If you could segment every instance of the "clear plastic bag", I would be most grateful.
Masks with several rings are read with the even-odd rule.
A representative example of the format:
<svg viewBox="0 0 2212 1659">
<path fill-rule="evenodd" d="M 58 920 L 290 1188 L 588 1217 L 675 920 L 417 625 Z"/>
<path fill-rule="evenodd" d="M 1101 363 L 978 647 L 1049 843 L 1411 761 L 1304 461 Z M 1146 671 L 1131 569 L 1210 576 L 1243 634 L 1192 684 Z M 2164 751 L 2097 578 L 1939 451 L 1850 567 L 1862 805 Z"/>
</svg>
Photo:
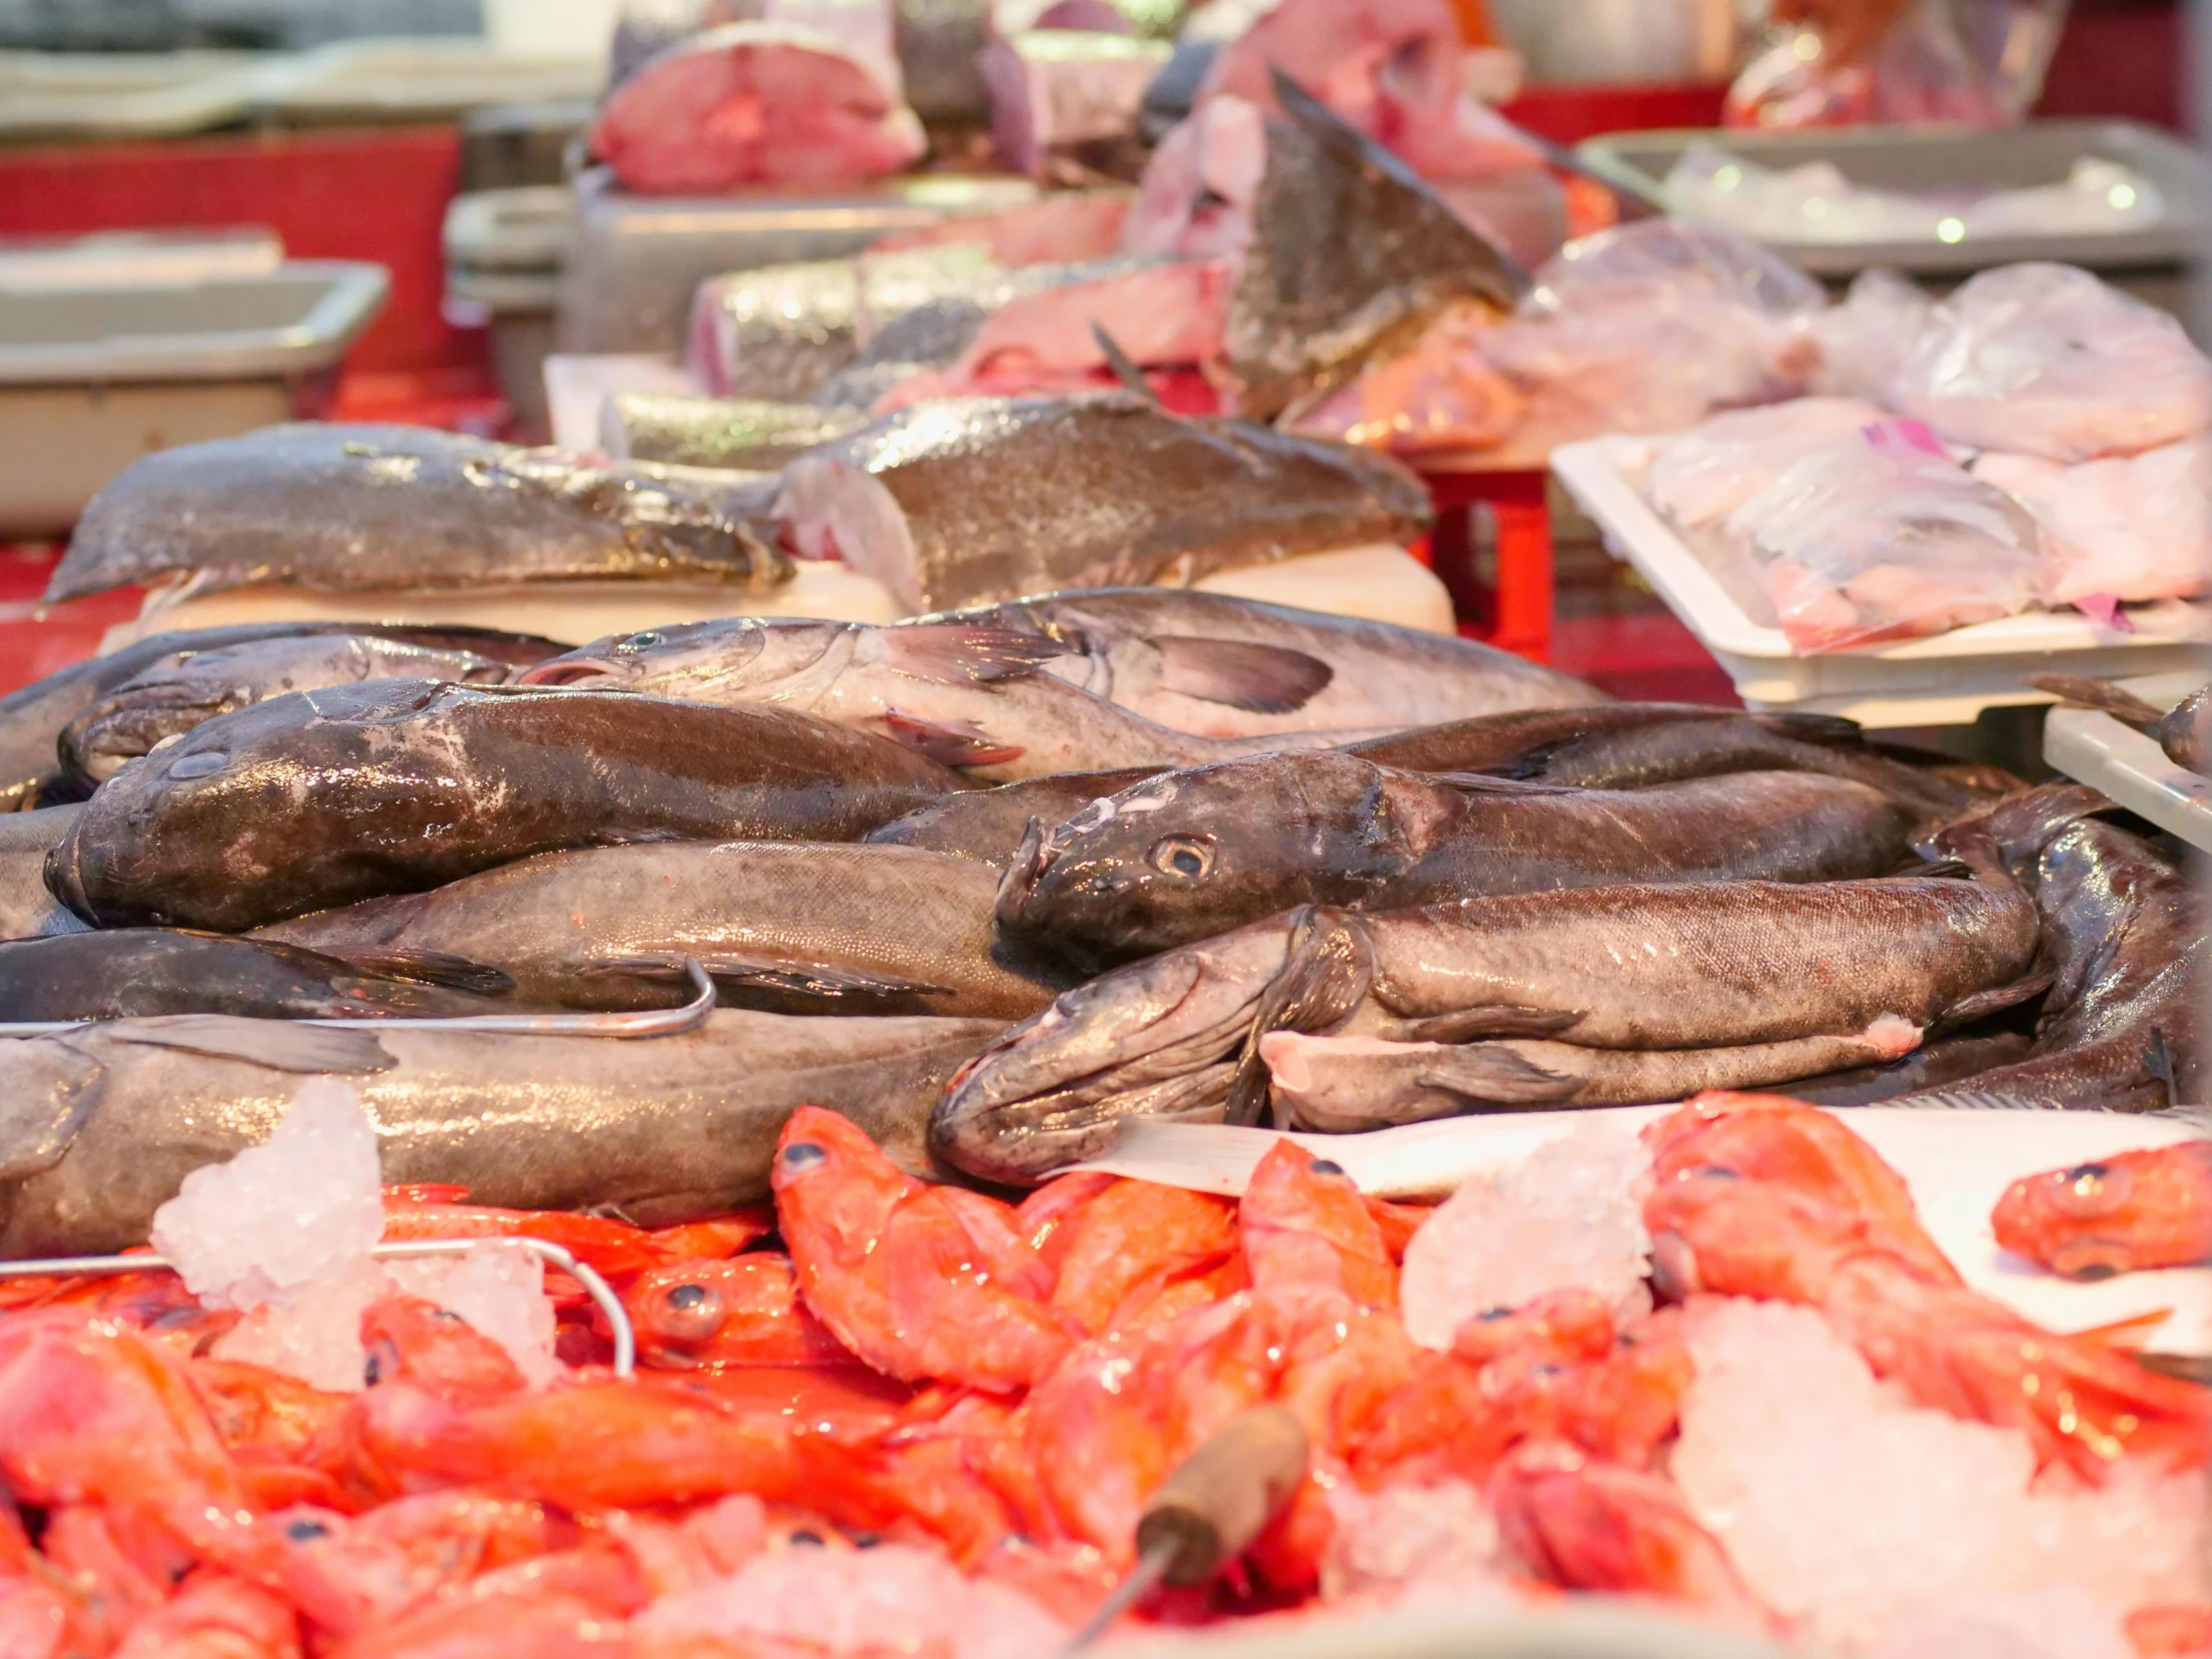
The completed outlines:
<svg viewBox="0 0 2212 1659">
<path fill-rule="evenodd" d="M 1810 397 L 1757 408 L 1724 412 L 1661 444 L 1645 479 L 1644 492 L 1655 507 L 1681 529 L 1698 529 L 1727 517 L 1804 456 L 1858 434 L 1886 419 L 1882 409 L 1858 398 Z"/>
<path fill-rule="evenodd" d="M 2212 427 L 2212 362 L 2196 349 L 2176 319 L 2070 266 L 2026 264 L 1980 273 L 1936 308 L 1892 382 L 1892 405 L 1958 444 L 2074 462 L 2159 448 Z"/>
<path fill-rule="evenodd" d="M 1813 354 L 1801 325 L 1827 304 L 1820 285 L 1775 256 L 1742 238 L 1662 220 L 1648 220 L 1579 240 L 1538 271 L 1535 285 L 1513 319 L 1481 336 L 1488 361 L 1515 381 L 1529 401 L 1527 429 L 1548 445 L 1609 431 L 1660 432 L 1684 430 L 1717 408 L 1770 402 L 1800 393 Z"/>
<path fill-rule="evenodd" d="M 2034 521 L 2019 505 L 1959 467 L 1928 428 L 1911 420 L 1889 420 L 1815 450 L 1789 466 L 1728 517 L 1725 538 L 1754 561 L 1778 622 L 1797 653 L 1811 655 L 1933 634 L 2025 611 L 2036 603 L 2040 576 L 2039 535 Z"/>
<path fill-rule="evenodd" d="M 1969 8 L 1957 8 L 1937 0 L 1920 0 L 1862 58 L 1840 63 L 1819 30 L 1804 27 L 1780 34 L 1748 64 L 1731 87 L 1724 106 L 1724 125 L 1745 128 L 1799 128 L 1880 123 L 1958 123 L 1985 128 L 2008 126 L 2022 119 L 2037 97 L 2064 16 L 2065 0 L 1983 0 Z"/>
<path fill-rule="evenodd" d="M 1934 310 L 1934 302 L 1923 289 L 1898 273 L 1884 268 L 1862 272 L 1854 280 L 1844 301 L 1808 318 L 1804 328 L 1817 354 L 1809 372 L 1810 389 L 1822 394 L 1885 401 L 1901 366 L 1914 347 Z"/>
<path fill-rule="evenodd" d="M 2113 622 L 2119 604 L 2198 596 L 2212 587 L 2212 438 L 2198 437 L 2131 457 L 2102 459 L 2067 467 L 2035 457 L 1990 453 L 1975 459 L 1973 476 L 2008 493 L 2034 515 L 2043 530 L 2042 596 L 2047 604 L 2071 604 L 2101 621 Z"/>
</svg>

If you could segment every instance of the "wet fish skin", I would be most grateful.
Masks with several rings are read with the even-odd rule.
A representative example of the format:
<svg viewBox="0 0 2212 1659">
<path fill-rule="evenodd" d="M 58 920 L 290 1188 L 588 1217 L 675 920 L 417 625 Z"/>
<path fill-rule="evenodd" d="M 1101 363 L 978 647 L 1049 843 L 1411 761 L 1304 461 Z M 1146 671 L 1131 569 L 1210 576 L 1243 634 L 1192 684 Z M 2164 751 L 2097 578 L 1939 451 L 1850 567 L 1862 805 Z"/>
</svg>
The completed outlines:
<svg viewBox="0 0 2212 1659">
<path fill-rule="evenodd" d="M 2192 694 L 2161 718 L 2157 735 L 2163 752 L 2177 766 L 2201 776 L 2212 775 L 2212 685 Z"/>
<path fill-rule="evenodd" d="M 881 627 L 791 619 L 738 618 L 650 630 L 604 640 L 526 672 L 523 684 L 613 687 L 722 705 L 773 704 L 894 741 L 981 782 L 998 783 L 1139 765 L 1167 768 L 1291 746 L 1325 746 L 1340 735 L 1307 733 L 1259 739 L 1205 739 L 1159 726 L 1037 669 L 1038 654 L 1051 646 L 1032 637 L 959 625 Z"/>
<path fill-rule="evenodd" d="M 1265 756 L 1157 777 L 1089 808 L 1029 845 L 1008 871 L 997 912 L 1003 930 L 1091 966 L 1110 964 L 1211 936 L 1303 902 L 1381 911 L 1467 897 L 1636 881 L 1708 880 L 1733 877 L 1810 881 L 1885 874 L 1910 858 L 1915 816 L 1858 783 L 1806 774 L 1752 773 L 1630 791 L 1573 791 L 1400 772 L 1340 753 Z"/>
<path fill-rule="evenodd" d="M 44 881 L 47 854 L 61 842 L 83 809 L 79 804 L 0 815 L 0 938 L 30 938 L 83 931 L 87 925 L 58 901 Z"/>
<path fill-rule="evenodd" d="M 551 450 L 528 450 L 430 429 L 396 426 L 295 423 L 156 452 L 132 464 L 89 503 L 44 596 L 49 603 L 174 575 L 189 575 L 194 593 L 266 582 L 336 591 L 452 587 L 567 579 L 687 579 L 761 591 L 791 580 L 792 568 L 758 514 L 766 495 L 743 476 L 636 465 L 596 467 Z"/>
<path fill-rule="evenodd" d="M 2212 770 L 2212 685 L 2200 689 L 2166 711 L 2111 681 L 2060 674 L 2027 675 L 2026 684 L 2058 697 L 2062 702 L 2107 714 L 2157 740 L 2168 759 L 2184 770 L 2204 775 Z"/>
<path fill-rule="evenodd" d="M 1605 693 L 1565 675 L 1475 642 L 1399 627 L 1185 589 L 1118 587 L 1041 594 L 917 618 L 901 627 L 954 623 L 1036 636 L 1063 649 L 1042 665 L 1048 672 L 1159 724 L 1205 736 L 1233 737 L 1304 731 L 1427 727 L 1510 711 L 1609 705 Z M 1417 770 L 1474 770 L 1457 757 L 1441 767 L 1389 759 Z"/>
<path fill-rule="evenodd" d="M 1063 588 L 1158 583 L 1185 586 L 1218 569 L 1373 543 L 1408 545 L 1426 531 L 1432 511 L 1419 479 L 1384 457 L 1236 420 L 1179 418 L 1128 392 L 1104 392 L 1076 397 L 943 399 L 897 411 L 845 440 L 814 450 L 786 468 L 775 516 L 803 552 L 835 548 L 855 570 L 883 582 L 911 611 L 935 610 Z"/>
<path fill-rule="evenodd" d="M 482 993 L 380 973 L 296 946 L 187 930 L 124 928 L 0 942 L 0 1022 L 116 1020 L 190 1013 L 279 1019 L 397 1016 L 450 1017 L 508 1012 L 508 1005 Z"/>
<path fill-rule="evenodd" d="M 1158 775 L 1151 767 L 1106 772 L 1061 774 L 948 796 L 868 833 L 864 840 L 871 844 L 902 845 L 949 854 L 1001 869 L 1019 853 L 1029 823 L 1058 824 L 1093 803 Z"/>
<path fill-rule="evenodd" d="M 236 931 L 370 897 L 430 887 L 535 853 L 588 845 L 664 839 L 850 839 L 960 785 L 951 774 L 888 743 L 790 711 L 764 707 L 720 708 L 614 692 L 458 686 L 387 680 L 278 697 L 212 720 L 105 784 L 48 861 L 48 884 L 73 911 L 98 925 L 163 923 Z"/>
<path fill-rule="evenodd" d="M 65 776 L 56 749 L 63 730 L 108 693 L 168 657 L 186 652 L 217 650 L 266 639 L 335 634 L 359 634 L 420 645 L 428 649 L 459 648 L 525 666 L 566 649 L 552 641 L 482 629 L 341 623 L 288 622 L 170 632 L 151 636 L 106 655 L 77 662 L 0 699 L 0 813 L 56 804 Z"/>
<path fill-rule="evenodd" d="M 1051 1008 L 1004 1033 L 955 1079 L 930 1120 L 931 1143 L 941 1158 L 983 1179 L 1024 1183 L 1104 1149 L 1122 1118 L 1161 1115 L 1245 1122 L 1264 1100 L 1256 1044 L 1275 1029 L 1414 1042 L 1533 1038 L 1622 1051 L 1729 1048 L 1862 1033 L 1887 1014 L 1921 1028 L 1977 1015 L 2033 993 L 2037 924 L 2033 906 L 2011 881 L 1920 877 L 1796 884 L 1759 881 L 1612 886 L 1464 900 L 1456 904 L 1365 915 L 1313 906 L 1108 972 L 1063 994 Z"/>
<path fill-rule="evenodd" d="M 403 1030 L 332 1029 L 205 1016 L 115 1023 L 59 1037 L 0 1044 L 0 1259 L 109 1251 L 145 1242 L 153 1213 L 193 1170 L 266 1140 L 307 1075 L 338 1074 L 356 1089 L 378 1131 L 385 1180 L 463 1184 L 478 1203 L 532 1209 L 605 1208 L 646 1224 L 675 1223 L 767 1200 L 769 1166 L 783 1122 L 802 1104 L 825 1105 L 850 1116 L 909 1171 L 944 1178 L 922 1148 L 922 1128 L 931 1102 L 952 1070 L 1000 1029 L 997 1022 L 916 1018 L 822 1020 L 727 1010 L 695 1033 L 638 1041 Z"/>
<path fill-rule="evenodd" d="M 289 692 L 386 679 L 423 679 L 465 684 L 503 684 L 514 671 L 513 666 L 462 648 L 431 648 L 359 635 L 313 635 L 276 638 L 229 647 L 171 654 L 108 693 L 62 731 L 58 751 L 73 776 L 95 786 L 113 776 L 122 766 L 213 717 Z"/>
<path fill-rule="evenodd" d="M 1940 1085 L 1954 1084 L 2025 1058 L 2032 1040 L 2025 1032 L 1999 1031 L 1985 1034 L 1939 1037 L 1901 1059 L 1879 1065 L 1858 1065 L 1792 1081 L 1785 1092 L 1795 1099 L 1826 1106 L 1852 1106 L 1882 1103 Z"/>
<path fill-rule="evenodd" d="M 623 392 L 608 399 L 603 409 L 603 440 L 609 452 L 618 458 L 687 466 L 773 472 L 810 447 L 846 436 L 867 423 L 868 415 L 861 409 L 826 409 L 813 404 Z"/>
<path fill-rule="evenodd" d="M 376 899 L 283 922 L 255 934 L 373 965 L 400 964 L 417 955 L 463 958 L 498 969 L 514 982 L 516 999 L 536 1005 L 591 1009 L 667 1008 L 690 999 L 682 963 L 697 958 L 715 975 L 724 1006 L 797 1014 L 914 1014 L 1009 1019 L 1040 1011 L 1068 981 L 1039 970 L 1002 946 L 991 923 L 996 877 L 977 862 L 904 847 L 748 842 L 674 842 L 545 853 L 425 892 Z"/>
</svg>

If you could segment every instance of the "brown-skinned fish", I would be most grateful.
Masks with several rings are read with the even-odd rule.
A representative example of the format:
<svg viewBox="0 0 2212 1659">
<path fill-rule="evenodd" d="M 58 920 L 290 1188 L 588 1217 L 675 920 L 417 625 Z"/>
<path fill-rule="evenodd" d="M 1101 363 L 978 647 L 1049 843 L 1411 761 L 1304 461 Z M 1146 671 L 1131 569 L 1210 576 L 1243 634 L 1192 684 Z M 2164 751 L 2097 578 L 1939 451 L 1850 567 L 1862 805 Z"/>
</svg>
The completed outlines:
<svg viewBox="0 0 2212 1659">
<path fill-rule="evenodd" d="M 1158 775 L 1154 768 L 1137 768 L 1106 772 L 1061 774 L 948 796 L 868 833 L 867 843 L 905 846 L 951 854 L 1001 869 L 1019 852 L 1031 821 L 1061 823 L 1092 803 Z"/>
<path fill-rule="evenodd" d="M 947 1076 L 1001 1027 L 997 1022 L 919 1018 L 825 1020 L 726 1010 L 697 1031 L 642 1040 L 312 1026 L 209 1016 L 118 1022 L 58 1036 L 0 1043 L 0 1259 L 106 1252 L 144 1243 L 155 1211 L 193 1170 L 266 1141 L 308 1076 L 338 1076 L 356 1091 L 377 1130 L 385 1182 L 459 1184 L 480 1204 L 529 1209 L 602 1209 L 651 1225 L 696 1219 L 765 1200 L 778 1134 L 794 1109 L 811 1104 L 844 1112 L 910 1172 L 945 1179 L 922 1145 L 926 1114 Z"/>
<path fill-rule="evenodd" d="M 2201 688 L 2166 711 L 2112 682 L 2068 675 L 2042 674 L 2028 676 L 2026 683 L 2072 705 L 2104 713 L 2151 736 L 2176 766 L 2202 776 L 2212 775 L 2212 686 Z"/>
<path fill-rule="evenodd" d="M 71 909 L 96 925 L 175 924 L 232 932 L 382 894 L 420 890 L 538 852 L 636 841 L 758 839 L 849 840 L 959 786 L 956 777 L 892 744 L 798 713 L 762 706 L 721 708 L 607 691 L 539 690 L 384 681 L 281 696 L 212 720 L 106 783 L 49 858 L 48 883 Z"/>
<path fill-rule="evenodd" d="M 62 904 L 47 886 L 44 874 L 48 855 L 65 837 L 83 809 L 80 804 L 0 815 L 0 938 L 20 939 L 83 931 L 88 925 Z"/>
</svg>

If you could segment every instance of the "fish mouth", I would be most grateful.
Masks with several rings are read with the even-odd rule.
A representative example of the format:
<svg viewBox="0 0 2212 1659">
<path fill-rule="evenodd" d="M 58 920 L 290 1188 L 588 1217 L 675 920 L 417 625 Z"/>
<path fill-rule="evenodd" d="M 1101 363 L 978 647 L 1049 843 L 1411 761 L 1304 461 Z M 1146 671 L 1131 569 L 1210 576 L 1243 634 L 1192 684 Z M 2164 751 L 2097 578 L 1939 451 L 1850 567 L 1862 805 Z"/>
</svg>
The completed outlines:
<svg viewBox="0 0 2212 1659">
<path fill-rule="evenodd" d="M 1031 817 L 1027 822 L 1023 838 L 1001 878 L 994 904 L 994 918 L 1000 927 L 1018 930 L 1027 906 L 1034 896 L 1041 878 L 1052 859 L 1052 836 L 1046 831 L 1042 818 Z"/>
<path fill-rule="evenodd" d="M 514 677 L 510 684 L 527 687 L 558 687 L 607 682 L 626 683 L 635 677 L 635 670 L 605 658 L 570 654 L 535 666 Z"/>
</svg>

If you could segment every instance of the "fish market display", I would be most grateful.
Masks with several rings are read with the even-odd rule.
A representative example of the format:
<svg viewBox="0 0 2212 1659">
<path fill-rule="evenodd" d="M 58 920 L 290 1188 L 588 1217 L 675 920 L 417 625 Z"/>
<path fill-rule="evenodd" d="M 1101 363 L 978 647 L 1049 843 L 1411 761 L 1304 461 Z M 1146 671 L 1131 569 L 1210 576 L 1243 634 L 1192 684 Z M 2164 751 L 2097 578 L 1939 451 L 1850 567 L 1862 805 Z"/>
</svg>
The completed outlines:
<svg viewBox="0 0 2212 1659">
<path fill-rule="evenodd" d="M 889 6 L 795 7 L 806 20 L 732 22 L 681 42 L 645 63 L 610 93 L 592 128 L 590 147 L 628 190 L 647 195 L 717 195 L 745 186 L 825 188 L 898 172 L 920 158 L 927 146 L 919 123 L 905 102 L 891 49 Z M 807 26 L 810 11 L 861 18 L 858 35 Z"/>
<path fill-rule="evenodd" d="M 720 1011 L 699 1031 L 638 1043 L 432 1030 L 341 1030 L 208 1016 L 122 1021 L 0 1046 L 9 1109 L 0 1161 L 0 1259 L 103 1251 L 145 1241 L 153 1215 L 191 1171 L 268 1140 L 305 1075 L 344 1078 L 374 1117 L 387 1181 L 461 1186 L 476 1203 L 530 1209 L 607 1209 L 646 1223 L 688 1221 L 765 1199 L 776 1136 L 796 1108 L 827 1104 L 850 1113 L 890 1155 L 923 1172 L 922 1124 L 947 1075 L 1002 1026 L 997 1022 L 896 1017 L 830 1020 Z"/>
<path fill-rule="evenodd" d="M 1128 1116 L 1249 1123 L 1266 1101 L 1265 1040 L 1270 1033 L 1482 1045 L 1486 1040 L 1538 1038 L 1599 1050 L 1709 1050 L 1863 1034 L 1901 1054 L 1932 1024 L 1961 1021 L 2029 998 L 2048 983 L 2032 971 L 2038 936 L 2036 909 L 2010 880 L 1923 877 L 1791 884 L 1762 881 L 1608 886 L 1464 899 L 1423 909 L 1359 913 L 1316 907 L 1257 923 L 1114 970 L 1063 994 L 1047 1012 L 1010 1029 L 961 1074 L 931 1121 L 932 1143 L 947 1162 L 985 1179 L 1023 1183 L 1100 1152 Z M 1809 1075 L 1836 1068 L 1829 1056 L 1799 1050 Z M 1463 1093 L 1470 1108 L 1486 1097 L 1471 1084 Z"/>
<path fill-rule="evenodd" d="M 1427 528 L 1428 503 L 1417 481 L 1385 459 L 1243 422 L 1176 419 L 1134 395 L 1106 394 L 1078 399 L 950 400 L 906 409 L 837 444 L 817 449 L 786 468 L 775 512 L 792 542 L 809 557 L 832 554 L 881 582 L 914 611 L 931 610 L 1066 586 L 1193 580 L 1221 568 L 1352 546 L 1408 544 Z"/>
<path fill-rule="evenodd" d="M 827 409 L 808 404 L 765 400 L 684 397 L 645 393 L 624 393 L 608 398 L 603 409 L 603 443 L 616 458 L 739 470 L 776 470 L 809 448 L 849 435 L 867 423 L 861 411 Z"/>
<path fill-rule="evenodd" d="M 1007 931 L 1090 964 L 1109 964 L 1200 940 L 1304 903 L 1392 911 L 1465 897 L 1656 881 L 1821 880 L 1886 874 L 1908 858 L 1914 815 L 1861 784 L 1811 775 L 1751 772 L 1629 791 L 1559 789 L 1397 772 L 1349 756 L 1285 755 L 1170 774 L 1096 804 L 1049 832 L 1039 830 L 1007 874 L 998 915 Z"/>
<path fill-rule="evenodd" d="M 515 1000 L 536 1005 L 615 1009 L 673 1005 L 690 999 L 683 964 L 697 959 L 715 978 L 724 1003 L 794 1013 L 919 1013 L 1009 1019 L 1040 1011 L 1063 984 L 996 940 L 991 922 L 997 877 L 976 861 L 907 847 L 762 843 L 655 842 L 539 855 L 420 893 L 376 899 L 278 924 L 256 935 L 402 972 L 410 962 L 452 960 L 490 967 L 512 983 Z"/>
<path fill-rule="evenodd" d="M 419 428 L 296 423 L 162 451 L 131 464 L 88 505 L 45 595 L 49 603 L 168 576 L 186 577 L 193 593 L 267 582 L 329 590 L 471 587 L 496 582 L 679 578 L 760 590 L 790 580 L 790 566 L 757 516 L 763 502 L 742 476 L 589 466 L 565 456 Z"/>
<path fill-rule="evenodd" d="M 210 721 L 105 785 L 51 856 L 48 881 L 73 911 L 103 925 L 149 922 L 238 930 L 381 894 L 417 890 L 538 852 L 642 839 L 850 839 L 959 785 L 947 772 L 895 745 L 801 714 L 766 707 L 720 708 L 599 691 L 468 687 L 388 680 L 276 698 Z"/>
<path fill-rule="evenodd" d="M 2087 1281 L 2140 1271 L 2212 1263 L 2212 1142 L 2198 1141 L 2155 1150 L 2128 1153 L 2025 1178 L 2009 1186 L 1992 1212 L 1992 1227 L 1999 1246 L 2062 1277 Z"/>
</svg>

